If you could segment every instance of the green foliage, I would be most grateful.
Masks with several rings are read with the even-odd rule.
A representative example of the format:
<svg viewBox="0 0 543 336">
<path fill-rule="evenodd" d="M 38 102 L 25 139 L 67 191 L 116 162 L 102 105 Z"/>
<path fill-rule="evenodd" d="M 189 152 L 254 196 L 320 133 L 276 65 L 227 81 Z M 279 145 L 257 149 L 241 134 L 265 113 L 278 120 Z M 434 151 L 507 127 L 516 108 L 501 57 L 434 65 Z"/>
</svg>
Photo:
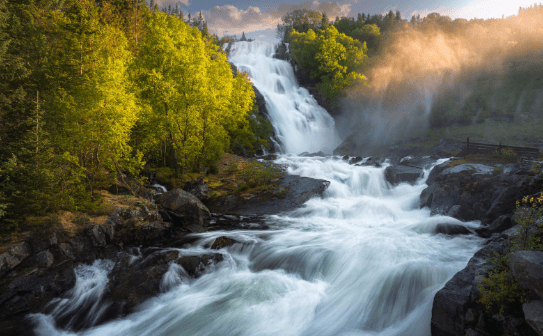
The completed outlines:
<svg viewBox="0 0 543 336">
<path fill-rule="evenodd" d="M 148 37 L 140 46 L 138 59 L 135 65 L 141 100 L 145 101 L 146 106 L 136 132 L 143 136 L 137 141 L 143 144 L 142 151 L 149 152 L 162 152 L 162 156 L 169 154 L 171 163 L 183 171 L 198 171 L 202 168 L 216 165 L 222 152 L 229 148 L 230 142 L 229 134 L 235 134 L 238 129 L 243 129 L 248 123 L 247 115 L 253 106 L 254 93 L 246 75 L 239 73 L 234 77 L 226 60 L 226 56 L 213 45 L 207 45 L 198 30 L 173 17 L 154 11 L 144 25 Z M 162 150 L 162 145 L 174 147 L 170 151 Z"/>
<path fill-rule="evenodd" d="M 241 192 L 253 188 L 257 188 L 266 189 L 273 186 L 278 179 L 284 175 L 284 172 L 279 167 L 275 166 L 267 167 L 260 163 L 254 160 L 243 167 L 240 176 L 242 183 L 237 187 L 236 191 Z"/>
<path fill-rule="evenodd" d="M 312 79 L 319 81 L 317 86 L 324 96 L 329 99 L 335 99 L 339 97 L 345 88 L 365 81 L 366 77 L 357 72 L 357 71 L 366 59 L 367 48 L 365 44 L 351 38 L 344 34 L 339 33 L 333 25 L 316 33 L 311 29 L 304 33 L 300 33 L 294 30 L 291 34 L 291 41 L 290 48 L 292 56 L 302 70 L 309 73 Z"/>
<path fill-rule="evenodd" d="M 179 10 L 170 10 L 170 14 L 149 10 L 144 1 L 88 0 L 0 0 L 0 153 L 0 230 L 13 230 L 29 215 L 43 215 L 60 210 L 78 210 L 91 211 L 101 207 L 99 190 L 115 184 L 141 183 L 140 173 L 146 160 L 171 170 L 170 178 L 180 184 L 178 168 L 189 178 L 193 171 L 214 170 L 222 152 L 231 148 L 231 144 L 247 142 L 251 146 L 258 146 L 262 138 L 252 133 L 263 131 L 249 116 L 254 104 L 254 94 L 247 76 L 243 74 L 233 76 L 225 55 L 216 44 L 219 40 L 205 32 L 207 27 L 201 16 L 189 25 L 182 21 Z"/>
<path fill-rule="evenodd" d="M 487 274 L 481 278 L 477 285 L 481 293 L 480 301 L 489 311 L 496 312 L 501 315 L 507 314 L 515 303 L 524 302 L 528 293 L 515 279 L 511 272 L 509 265 L 509 254 L 516 251 L 527 250 L 534 250 L 543 251 L 543 244 L 541 238 L 543 234 L 543 223 L 538 223 L 543 217 L 543 194 L 536 198 L 527 196 L 523 198 L 522 202 L 517 201 L 517 208 L 515 214 L 515 220 L 520 226 L 519 230 L 512 238 L 512 243 L 510 248 L 502 254 L 495 252 L 487 257 L 491 265 L 487 270 Z"/>
<path fill-rule="evenodd" d="M 513 163 L 518 161 L 518 155 L 513 149 L 509 148 L 502 148 L 494 152 L 494 156 L 504 161 Z"/>
<path fill-rule="evenodd" d="M 247 116 L 248 123 L 239 128 L 237 128 L 230 132 L 231 142 L 231 152 L 243 156 L 250 156 L 262 152 L 262 150 L 268 151 L 272 149 L 272 144 L 270 139 L 273 135 L 273 128 L 270 121 L 265 118 L 258 110 L 258 106 L 255 102 L 253 109 Z"/>
</svg>

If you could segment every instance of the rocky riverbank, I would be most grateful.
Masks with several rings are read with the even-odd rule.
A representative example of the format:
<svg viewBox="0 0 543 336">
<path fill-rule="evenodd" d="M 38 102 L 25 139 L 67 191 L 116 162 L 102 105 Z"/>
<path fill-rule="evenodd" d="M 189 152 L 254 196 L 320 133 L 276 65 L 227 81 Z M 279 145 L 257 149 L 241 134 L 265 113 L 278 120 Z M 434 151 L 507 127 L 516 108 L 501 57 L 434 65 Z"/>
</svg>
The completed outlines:
<svg viewBox="0 0 543 336">
<path fill-rule="evenodd" d="M 484 247 L 474 255 L 465 268 L 454 276 L 435 296 L 432 312 L 431 328 L 433 336 L 468 335 L 543 335 L 541 325 L 542 308 L 537 299 L 523 307 L 519 306 L 507 316 L 501 316 L 493 312 L 489 312 L 480 302 L 482 295 L 477 285 L 488 271 L 491 266 L 490 256 L 495 252 L 504 254 L 518 230 L 520 224 L 514 214 L 516 207 L 515 202 L 524 196 L 540 192 L 543 188 L 543 171 L 536 162 L 530 162 L 507 164 L 466 162 L 460 158 L 441 164 L 433 169 L 427 181 L 428 187 L 421 194 L 421 207 L 429 207 L 433 214 L 444 214 L 464 221 L 481 220 L 481 227 L 474 232 L 487 240 Z M 515 276 L 520 284 L 522 276 L 532 278 L 524 283 L 531 283 L 539 281 L 538 275 L 533 279 L 534 269 L 539 269 L 541 265 L 525 266 L 520 278 L 515 270 Z M 539 264 L 543 253 L 539 252 Z M 517 259 L 510 258 L 512 263 Z M 530 291 L 535 289 L 526 286 Z"/>
<path fill-rule="evenodd" d="M 328 185 L 323 181 L 286 175 L 278 182 L 284 192 L 280 198 L 236 198 L 233 206 L 228 208 L 230 214 L 213 213 L 194 195 L 180 189 L 175 189 L 155 197 L 155 202 L 144 199 L 132 200 L 132 205 L 119 207 L 102 223 L 91 223 L 75 234 L 70 235 L 63 232 L 55 233 L 48 237 L 33 237 L 9 248 L 7 252 L 0 255 L 0 335 L 32 335 L 32 325 L 27 318 L 29 313 L 50 312 L 52 308 L 48 303 L 54 298 L 68 296 L 76 284 L 75 267 L 83 265 L 90 265 L 99 259 L 110 260 L 112 265 L 108 284 L 100 300 L 107 308 L 95 317 L 96 324 L 128 314 L 141 302 L 160 293 L 164 286 L 163 278 L 171 267 L 182 267 L 187 277 L 199 277 L 223 259 L 221 253 L 207 253 L 187 256 L 179 253 L 179 249 L 195 240 L 188 234 L 218 230 L 251 229 L 263 229 L 268 228 L 261 214 L 293 210 L 311 197 L 322 194 Z M 88 326 L 85 317 L 90 307 L 77 307 L 78 313 L 55 316 L 59 326 L 77 330 Z M 212 251 L 237 243 L 229 238 L 219 237 L 211 246 Z M 153 198 L 154 191 L 149 189 L 144 194 L 149 198 Z M 193 188 L 192 192 L 198 195 L 199 188 Z"/>
</svg>

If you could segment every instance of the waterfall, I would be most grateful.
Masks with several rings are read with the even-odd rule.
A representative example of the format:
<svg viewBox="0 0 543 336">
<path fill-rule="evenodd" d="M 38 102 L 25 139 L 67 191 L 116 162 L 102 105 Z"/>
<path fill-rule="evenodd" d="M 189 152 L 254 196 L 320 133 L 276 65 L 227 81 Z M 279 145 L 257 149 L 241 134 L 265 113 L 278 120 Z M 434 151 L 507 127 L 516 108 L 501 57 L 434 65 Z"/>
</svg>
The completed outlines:
<svg viewBox="0 0 543 336">
<path fill-rule="evenodd" d="M 333 120 L 303 89 L 297 87 L 289 63 L 272 59 L 273 47 L 265 43 L 235 43 L 230 59 L 243 71 L 247 71 L 258 88 L 265 95 L 274 127 L 281 135 L 281 143 L 285 153 L 276 162 L 287 166 L 290 174 L 327 180 L 331 183 L 322 198 L 313 198 L 294 211 L 267 217 L 268 230 L 251 230 L 208 232 L 194 235 L 199 239 L 188 248 L 178 249 L 179 253 L 196 254 L 208 251 L 211 244 L 217 237 L 228 237 L 240 243 L 220 250 L 226 260 L 198 279 L 187 278 L 182 269 L 173 268 L 164 275 L 163 284 L 165 292 L 143 304 L 131 315 L 75 333 L 56 327 L 53 315 L 32 315 L 38 335 L 222 335 L 281 335 L 304 336 L 400 335 L 429 336 L 432 301 L 435 294 L 452 276 L 466 265 L 469 259 L 481 246 L 482 240 L 472 235 L 450 236 L 435 233 L 438 225 L 446 223 L 460 224 L 458 220 L 445 216 L 431 216 L 429 209 L 419 209 L 420 192 L 426 187 L 425 176 L 414 185 L 402 184 L 392 187 L 384 179 L 385 167 L 359 166 L 350 165 L 339 157 L 300 157 L 293 154 L 305 151 L 331 150 L 337 141 Z M 75 296 L 63 299 L 63 307 L 74 307 Z M 473 229 L 479 222 L 460 223 Z M 96 282 L 107 281 L 102 275 Z"/>
<path fill-rule="evenodd" d="M 284 153 L 299 154 L 303 152 L 316 152 L 321 151 L 331 154 L 340 141 L 334 126 L 334 119 L 316 101 L 305 88 L 299 87 L 291 65 L 286 61 L 273 58 L 275 46 L 267 43 L 256 41 L 252 42 L 238 42 L 231 46 L 229 60 L 241 71 L 246 72 L 255 86 L 264 96 L 271 121 Z"/>
</svg>

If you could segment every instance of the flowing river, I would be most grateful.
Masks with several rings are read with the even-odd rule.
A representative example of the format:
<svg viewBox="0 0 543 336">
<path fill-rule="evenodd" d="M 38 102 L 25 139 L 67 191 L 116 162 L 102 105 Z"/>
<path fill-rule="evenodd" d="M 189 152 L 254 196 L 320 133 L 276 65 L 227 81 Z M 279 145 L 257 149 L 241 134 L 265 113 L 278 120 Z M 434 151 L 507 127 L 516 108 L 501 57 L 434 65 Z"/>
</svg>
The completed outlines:
<svg viewBox="0 0 543 336">
<path fill-rule="evenodd" d="M 220 251 L 226 258 L 198 279 L 188 278 L 181 267 L 172 266 L 163 279 L 163 293 L 141 305 L 137 312 L 125 317 L 75 333 L 56 328 L 55 317 L 74 313 L 86 302 L 97 302 L 88 314 L 91 327 L 93 316 L 99 315 L 99 300 L 113 263 L 103 260 L 77 269 L 77 284 L 68 297 L 55 301 L 56 309 L 49 315 L 37 314 L 32 317 L 37 324 L 35 331 L 40 335 L 279 335 L 334 335 L 430 335 L 431 308 L 434 295 L 453 275 L 464 267 L 474 252 L 480 248 L 482 240 L 473 236 L 449 236 L 433 233 L 439 223 L 461 223 L 455 219 L 443 216 L 430 216 L 429 209 L 419 209 L 419 195 L 426 186 L 424 177 L 415 185 L 401 184 L 392 188 L 384 178 L 384 168 L 351 165 L 337 157 L 303 157 L 295 155 L 302 152 L 331 151 L 339 142 L 332 119 L 303 88 L 298 87 L 291 66 L 286 62 L 272 58 L 274 46 L 256 42 L 240 42 L 232 47 L 230 59 L 242 71 L 246 71 L 264 96 L 284 154 L 277 159 L 278 163 L 287 165 L 290 174 L 323 179 L 331 182 L 323 197 L 311 199 L 302 207 L 292 212 L 271 216 L 267 219 L 270 229 L 265 231 L 204 232 L 192 247 L 178 250 L 183 254 L 200 254 L 208 250 L 209 243 L 219 236 L 227 236 L 241 242 Z M 474 227 L 480 225 L 474 221 L 463 225 Z"/>
</svg>

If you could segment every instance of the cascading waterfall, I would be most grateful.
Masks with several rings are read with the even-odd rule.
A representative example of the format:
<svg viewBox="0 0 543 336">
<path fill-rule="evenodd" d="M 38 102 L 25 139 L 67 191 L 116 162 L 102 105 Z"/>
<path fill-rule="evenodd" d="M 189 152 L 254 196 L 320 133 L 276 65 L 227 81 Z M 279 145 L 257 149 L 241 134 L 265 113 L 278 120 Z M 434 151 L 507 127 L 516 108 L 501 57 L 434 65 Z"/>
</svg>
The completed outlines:
<svg viewBox="0 0 543 336">
<path fill-rule="evenodd" d="M 264 96 L 271 121 L 284 153 L 299 154 L 306 151 L 311 153 L 321 151 L 331 154 L 340 141 L 334 126 L 334 120 L 316 101 L 305 88 L 301 88 L 297 83 L 291 66 L 288 62 L 273 58 L 275 51 L 275 46 L 267 43 L 256 41 L 252 42 L 238 42 L 231 46 L 229 60 L 237 66 L 239 70 L 247 73 L 256 87 Z"/>
<path fill-rule="evenodd" d="M 430 216 L 429 209 L 419 209 L 419 195 L 425 187 L 424 178 L 414 185 L 402 184 L 391 188 L 384 178 L 385 167 L 358 166 L 350 165 L 337 157 L 303 157 L 290 154 L 279 157 L 276 162 L 289 166 L 288 173 L 328 180 L 330 185 L 322 198 L 313 198 L 302 207 L 290 213 L 276 215 L 268 217 L 269 231 L 225 231 L 197 234 L 199 240 L 189 248 L 175 250 L 185 254 L 198 254 L 209 250 L 210 243 L 220 236 L 226 236 L 240 242 L 220 250 L 225 260 L 198 279 L 189 279 L 181 267 L 171 267 L 163 279 L 164 293 L 140 306 L 137 312 L 123 318 L 80 331 L 80 335 L 271 335 L 331 336 L 372 335 L 430 335 L 431 308 L 434 295 L 455 273 L 462 269 L 481 244 L 481 239 L 470 235 L 453 237 L 434 233 L 438 224 L 460 222 L 447 216 Z M 283 148 L 293 153 L 326 149 L 335 138 L 335 131 L 318 129 L 325 126 L 334 127 L 329 116 L 319 111 L 317 116 L 296 110 L 292 126 L 280 116 L 274 116 L 274 126 L 281 131 Z M 242 60 L 253 60 L 262 82 L 274 83 L 277 73 L 272 71 L 268 80 L 262 62 L 281 70 L 294 83 L 292 73 L 283 62 L 270 58 L 272 48 L 261 43 L 249 48 L 247 43 L 235 44 L 231 60 L 241 68 Z M 56 328 L 53 315 L 35 314 L 32 319 L 38 324 L 35 330 L 38 335 L 70 335 L 74 333 Z M 100 271 L 78 273 L 78 284 L 92 283 L 95 293 L 107 280 Z M 76 295 L 72 294 L 56 312 L 63 312 L 70 307 L 75 307 Z M 270 108 L 270 113 L 288 113 L 283 110 Z M 476 228 L 477 221 L 462 224 Z M 107 273 L 107 266 L 94 265 Z M 316 133 L 319 142 L 311 143 Z"/>
</svg>

